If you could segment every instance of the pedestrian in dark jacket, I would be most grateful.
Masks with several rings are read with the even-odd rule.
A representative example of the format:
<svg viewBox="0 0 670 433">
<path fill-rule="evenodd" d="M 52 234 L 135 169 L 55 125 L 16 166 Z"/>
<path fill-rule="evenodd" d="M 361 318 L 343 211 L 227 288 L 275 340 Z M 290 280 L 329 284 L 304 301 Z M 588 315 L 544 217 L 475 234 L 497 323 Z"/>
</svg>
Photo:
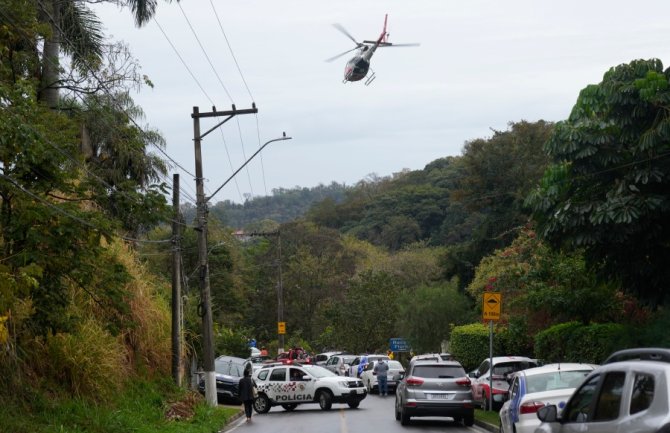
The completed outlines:
<svg viewBox="0 0 670 433">
<path fill-rule="evenodd" d="M 373 371 L 376 375 L 378 384 L 378 391 L 380 396 L 386 396 L 388 393 L 387 375 L 389 368 L 388 364 L 382 359 L 375 364 Z"/>
<path fill-rule="evenodd" d="M 252 378 L 250 376 L 250 371 L 245 369 L 244 373 L 244 377 L 240 379 L 238 386 L 239 392 L 239 398 L 243 401 L 244 405 L 247 422 L 251 422 L 252 411 L 252 407 L 254 400 L 254 394 L 253 392 L 255 385 Z"/>
</svg>

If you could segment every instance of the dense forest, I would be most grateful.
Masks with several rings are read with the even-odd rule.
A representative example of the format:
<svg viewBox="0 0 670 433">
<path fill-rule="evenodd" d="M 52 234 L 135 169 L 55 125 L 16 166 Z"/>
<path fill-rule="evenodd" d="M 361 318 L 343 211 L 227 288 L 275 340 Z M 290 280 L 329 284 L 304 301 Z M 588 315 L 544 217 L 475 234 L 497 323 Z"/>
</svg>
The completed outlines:
<svg viewBox="0 0 670 433">
<path fill-rule="evenodd" d="M 464 143 L 461 154 L 427 162 L 424 169 L 368 178 L 352 186 L 337 185 L 288 189 L 238 205 L 226 201 L 211 206 L 206 245 L 213 308 L 216 354 L 246 355 L 250 337 L 276 351 L 279 297 L 287 326 L 286 345 L 301 345 L 313 351 L 335 348 L 356 352 L 386 350 L 390 337 L 405 337 L 416 352 L 437 351 L 449 343 L 454 327 L 481 322 L 480 300 L 485 290 L 504 294 L 503 313 L 496 330 L 517 354 L 535 355 L 540 348 L 535 336 L 569 323 L 615 325 L 631 338 L 612 341 L 613 346 L 652 344 L 667 347 L 670 235 L 670 71 L 653 58 L 615 66 L 605 72 L 601 82 L 583 88 L 569 117 L 559 122 L 512 120 L 507 129 Z M 130 98 L 129 88 L 150 85 L 123 44 L 106 44 L 95 15 L 78 2 L 23 2 L 0 0 L 0 381 L 0 419 L 15 419 L 16 413 L 50 418 L 57 401 L 104 403 L 144 381 L 160 381 L 170 377 L 170 306 L 172 270 L 178 266 L 183 287 L 183 370 L 190 360 L 201 361 L 201 301 L 197 283 L 202 271 L 191 207 L 174 221 L 168 202 L 167 162 L 155 151 L 165 145 L 159 133 L 139 127 L 142 111 Z M 137 24 L 147 21 L 155 10 L 133 7 Z M 34 431 L 34 425 L 16 422 L 14 431 Z M 264 235 L 235 236 L 238 228 Z M 179 251 L 180 261 L 175 266 L 172 252 Z M 172 222 L 181 230 L 173 237 Z"/>
</svg>

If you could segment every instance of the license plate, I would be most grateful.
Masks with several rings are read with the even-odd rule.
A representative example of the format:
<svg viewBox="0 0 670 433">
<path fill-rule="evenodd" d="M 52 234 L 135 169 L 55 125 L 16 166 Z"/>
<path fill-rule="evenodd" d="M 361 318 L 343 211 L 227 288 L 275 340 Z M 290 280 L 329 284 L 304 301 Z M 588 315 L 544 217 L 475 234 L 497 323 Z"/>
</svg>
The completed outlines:
<svg viewBox="0 0 670 433">
<path fill-rule="evenodd" d="M 454 398 L 454 394 L 426 394 L 427 399 L 432 400 L 451 400 Z"/>
</svg>

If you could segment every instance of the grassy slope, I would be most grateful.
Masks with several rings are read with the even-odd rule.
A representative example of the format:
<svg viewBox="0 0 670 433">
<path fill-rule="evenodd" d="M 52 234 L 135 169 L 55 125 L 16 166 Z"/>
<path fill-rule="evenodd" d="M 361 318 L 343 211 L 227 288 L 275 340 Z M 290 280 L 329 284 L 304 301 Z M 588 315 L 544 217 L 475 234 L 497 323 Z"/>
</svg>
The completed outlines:
<svg viewBox="0 0 670 433">
<path fill-rule="evenodd" d="M 220 407 L 212 408 L 205 405 L 202 398 L 178 389 L 166 382 L 139 382 L 130 386 L 121 394 L 113 397 L 109 402 L 102 404 L 84 400 L 51 398 L 46 396 L 37 396 L 27 405 L 21 405 L 12 401 L 0 401 L 0 433 L 126 433 L 131 431 L 137 433 L 218 433 L 231 417 L 237 413 L 240 409 Z M 192 416 L 188 419 L 169 420 L 166 414 L 171 407 L 177 407 L 183 412 L 191 412 Z"/>
</svg>

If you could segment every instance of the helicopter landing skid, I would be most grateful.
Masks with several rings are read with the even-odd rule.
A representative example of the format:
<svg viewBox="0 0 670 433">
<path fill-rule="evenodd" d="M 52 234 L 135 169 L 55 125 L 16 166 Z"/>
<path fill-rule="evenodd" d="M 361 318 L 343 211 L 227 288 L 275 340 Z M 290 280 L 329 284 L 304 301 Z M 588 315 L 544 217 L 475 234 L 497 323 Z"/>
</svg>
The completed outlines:
<svg viewBox="0 0 670 433">
<path fill-rule="evenodd" d="M 376 76 L 375 72 L 371 70 L 370 69 L 371 74 L 367 77 L 364 83 L 367 87 L 369 85 L 375 80 Z"/>
</svg>

